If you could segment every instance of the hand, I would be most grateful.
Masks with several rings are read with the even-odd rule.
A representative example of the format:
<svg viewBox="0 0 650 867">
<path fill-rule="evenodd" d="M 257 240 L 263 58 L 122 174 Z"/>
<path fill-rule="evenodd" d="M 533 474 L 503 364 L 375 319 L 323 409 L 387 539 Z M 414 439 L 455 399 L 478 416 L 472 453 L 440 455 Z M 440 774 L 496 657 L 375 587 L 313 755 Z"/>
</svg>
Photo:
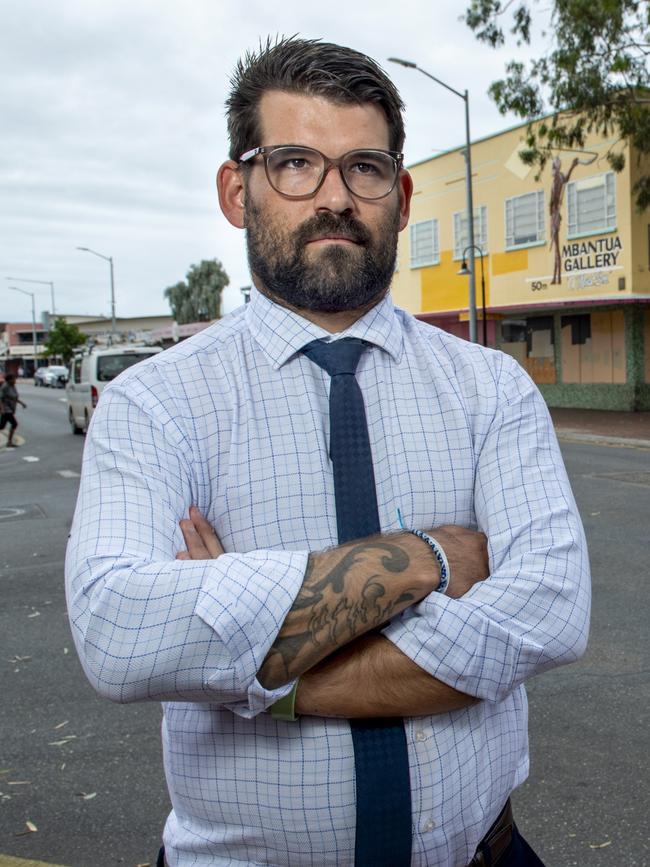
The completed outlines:
<svg viewBox="0 0 650 867">
<path fill-rule="evenodd" d="M 183 519 L 179 522 L 183 535 L 187 550 L 178 552 L 175 558 L 181 560 L 196 560 L 215 559 L 225 552 L 215 531 L 210 524 L 195 506 L 190 506 L 189 519 Z"/>
<path fill-rule="evenodd" d="M 489 563 L 487 547 L 487 538 L 483 533 L 474 531 L 454 525 L 445 525 L 440 527 L 432 528 L 424 532 L 436 539 L 443 548 L 449 563 L 451 577 L 445 595 L 454 598 L 460 598 L 479 581 L 483 580 L 489 576 Z"/>
</svg>

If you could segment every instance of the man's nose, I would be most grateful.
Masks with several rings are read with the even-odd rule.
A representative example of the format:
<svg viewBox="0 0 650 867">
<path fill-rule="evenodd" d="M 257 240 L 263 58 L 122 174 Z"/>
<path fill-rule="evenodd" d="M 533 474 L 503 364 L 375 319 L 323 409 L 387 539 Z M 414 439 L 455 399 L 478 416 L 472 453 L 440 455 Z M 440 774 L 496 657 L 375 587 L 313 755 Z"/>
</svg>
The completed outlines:
<svg viewBox="0 0 650 867">
<path fill-rule="evenodd" d="M 352 210 L 355 206 L 355 198 L 344 183 L 341 173 L 338 167 L 331 165 L 327 167 L 324 180 L 314 198 L 314 206 L 316 210 L 328 210 L 335 213 L 342 213 Z"/>
</svg>

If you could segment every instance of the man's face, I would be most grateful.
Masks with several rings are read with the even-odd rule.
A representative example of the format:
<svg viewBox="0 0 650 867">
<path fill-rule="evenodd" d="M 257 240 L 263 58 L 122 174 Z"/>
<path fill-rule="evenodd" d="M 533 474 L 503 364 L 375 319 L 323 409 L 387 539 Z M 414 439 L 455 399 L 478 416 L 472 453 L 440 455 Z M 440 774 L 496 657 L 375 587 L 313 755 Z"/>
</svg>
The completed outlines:
<svg viewBox="0 0 650 867">
<path fill-rule="evenodd" d="M 252 167 L 247 169 L 244 211 L 250 267 L 260 291 L 295 308 L 317 312 L 332 313 L 368 307 L 382 298 L 388 289 L 394 272 L 398 232 L 407 224 L 408 198 L 401 176 L 392 192 L 383 199 L 368 201 L 357 198 L 347 190 L 337 169 L 331 168 L 318 192 L 311 199 L 287 199 L 273 189 L 266 178 L 262 157 L 257 157 Z M 389 149 L 388 125 L 381 109 L 373 105 L 338 105 L 321 97 L 272 91 L 264 95 L 259 107 L 262 137 L 258 145 L 296 144 L 315 148 L 331 158 L 336 158 L 353 149 Z"/>
</svg>

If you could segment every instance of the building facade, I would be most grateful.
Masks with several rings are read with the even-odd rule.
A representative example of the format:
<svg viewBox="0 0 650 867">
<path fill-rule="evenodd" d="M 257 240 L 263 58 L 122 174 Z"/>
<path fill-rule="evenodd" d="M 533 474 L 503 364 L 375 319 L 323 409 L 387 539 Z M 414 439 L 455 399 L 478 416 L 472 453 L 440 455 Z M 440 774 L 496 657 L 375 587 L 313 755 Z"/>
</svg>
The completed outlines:
<svg viewBox="0 0 650 867">
<path fill-rule="evenodd" d="M 639 172 L 650 170 L 624 142 L 592 136 L 581 151 L 560 151 L 541 174 L 521 161 L 526 124 L 472 143 L 475 249 L 475 272 L 478 339 L 513 355 L 534 378 L 550 406 L 650 410 L 650 212 L 637 213 L 632 190 Z M 400 237 L 397 269 L 392 290 L 395 303 L 428 322 L 465 338 L 469 337 L 468 308 L 469 276 L 458 273 L 470 256 L 466 216 L 465 163 L 461 147 L 408 167 L 414 183 L 410 226 Z M 625 152 L 626 166 L 621 173 L 613 173 L 605 159 L 609 149 Z"/>
<path fill-rule="evenodd" d="M 87 339 L 90 345 L 110 345 L 114 343 L 146 344 L 167 346 L 193 333 L 192 326 L 181 326 L 179 334 L 173 334 L 175 324 L 172 316 L 166 315 L 116 318 L 114 334 L 111 318 L 71 314 L 57 314 L 56 318 L 77 326 Z M 48 358 L 42 350 L 47 340 L 53 318 L 45 311 L 40 322 L 36 322 L 34 327 L 29 323 L 0 323 L 0 370 L 32 377 L 37 367 L 48 364 Z M 196 331 L 210 323 L 199 323 Z M 169 332 L 169 340 L 165 343 L 165 337 Z"/>
<path fill-rule="evenodd" d="M 42 357 L 42 349 L 47 337 L 43 324 L 38 322 L 34 324 L 30 323 L 0 323 L 0 369 L 8 373 L 18 374 L 21 370 L 25 376 L 32 376 Z"/>
</svg>

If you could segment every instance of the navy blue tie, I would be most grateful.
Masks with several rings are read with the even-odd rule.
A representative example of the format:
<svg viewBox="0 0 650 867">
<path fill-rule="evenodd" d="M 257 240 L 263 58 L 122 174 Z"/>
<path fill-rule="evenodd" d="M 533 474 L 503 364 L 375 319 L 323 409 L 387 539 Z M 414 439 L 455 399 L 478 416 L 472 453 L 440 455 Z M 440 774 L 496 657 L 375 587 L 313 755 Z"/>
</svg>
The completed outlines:
<svg viewBox="0 0 650 867">
<path fill-rule="evenodd" d="M 403 721 L 395 718 L 350 719 L 355 758 L 356 792 L 356 824 L 355 867 L 408 867 L 411 862 L 411 797 L 407 747 Z M 330 457 L 333 469 L 338 538 L 340 544 L 380 532 L 374 473 L 363 398 L 355 374 L 360 357 L 370 344 L 355 338 L 345 338 L 334 342 L 314 341 L 301 350 L 306 356 L 330 375 Z"/>
</svg>

